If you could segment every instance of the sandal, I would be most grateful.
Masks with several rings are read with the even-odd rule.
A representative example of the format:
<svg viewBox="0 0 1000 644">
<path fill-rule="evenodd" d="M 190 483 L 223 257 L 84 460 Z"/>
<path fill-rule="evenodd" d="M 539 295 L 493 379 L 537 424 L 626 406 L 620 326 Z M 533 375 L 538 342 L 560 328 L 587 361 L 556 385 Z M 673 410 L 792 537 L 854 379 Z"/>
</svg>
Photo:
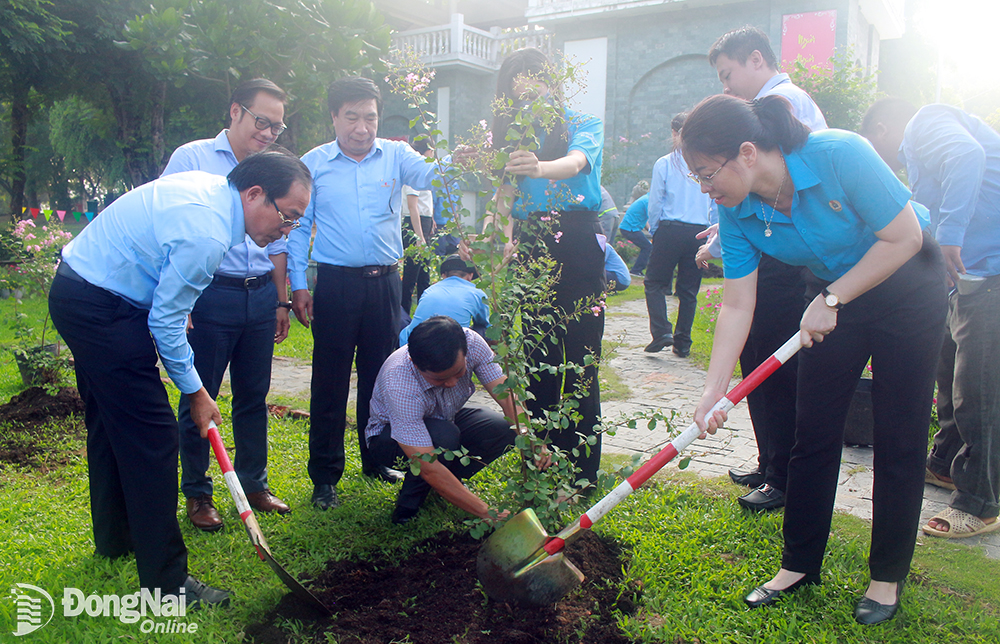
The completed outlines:
<svg viewBox="0 0 1000 644">
<path fill-rule="evenodd" d="M 950 480 L 933 472 L 929 468 L 925 468 L 925 483 L 947 490 L 956 490 L 955 484 Z"/>
<path fill-rule="evenodd" d="M 932 517 L 922 529 L 925 534 L 947 538 L 966 538 L 988 533 L 1000 528 L 1000 519 L 988 524 L 981 519 L 969 513 L 949 507 L 945 510 Z M 931 526 L 930 521 L 946 522 L 949 527 L 949 531 L 943 531 Z"/>
</svg>

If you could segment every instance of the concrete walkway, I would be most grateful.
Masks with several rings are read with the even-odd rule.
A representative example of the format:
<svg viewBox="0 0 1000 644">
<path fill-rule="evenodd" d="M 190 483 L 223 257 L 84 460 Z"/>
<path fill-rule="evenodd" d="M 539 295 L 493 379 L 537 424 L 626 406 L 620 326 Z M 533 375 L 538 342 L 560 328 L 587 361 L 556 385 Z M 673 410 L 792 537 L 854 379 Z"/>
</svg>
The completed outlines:
<svg viewBox="0 0 1000 644">
<path fill-rule="evenodd" d="M 643 349 L 650 339 L 644 299 L 621 303 L 608 310 L 604 339 L 620 345 L 615 355 L 608 364 L 630 388 L 628 400 L 603 402 L 603 416 L 612 421 L 623 414 L 652 409 L 677 411 L 675 425 L 682 429 L 690 423 L 704 384 L 705 372 L 687 359 L 678 358 L 668 349 L 656 354 L 646 354 Z M 687 470 L 709 477 L 726 477 L 730 468 L 752 468 L 757 456 L 756 443 L 745 404 L 741 404 L 729 414 L 726 430 L 695 443 L 687 450 L 692 460 Z M 872 449 L 844 447 L 836 508 L 871 521 Z M 662 428 L 650 431 L 643 425 L 635 429 L 622 428 L 613 436 L 605 436 L 604 447 L 605 452 L 655 454 L 670 441 Z M 272 394 L 302 398 L 309 397 L 310 366 L 290 358 L 276 357 L 273 364 Z M 926 484 L 921 524 L 947 506 L 951 493 Z M 989 557 L 1000 559 L 1000 530 L 981 537 L 953 540 L 953 543 L 982 548 Z M 494 403 L 480 390 L 472 402 L 486 405 Z M 918 543 L 932 538 L 919 532 Z M 670 299 L 671 317 L 676 303 Z M 351 400 L 355 399 L 356 391 L 352 385 Z M 670 463 L 666 468 L 676 468 L 676 463 Z"/>
</svg>

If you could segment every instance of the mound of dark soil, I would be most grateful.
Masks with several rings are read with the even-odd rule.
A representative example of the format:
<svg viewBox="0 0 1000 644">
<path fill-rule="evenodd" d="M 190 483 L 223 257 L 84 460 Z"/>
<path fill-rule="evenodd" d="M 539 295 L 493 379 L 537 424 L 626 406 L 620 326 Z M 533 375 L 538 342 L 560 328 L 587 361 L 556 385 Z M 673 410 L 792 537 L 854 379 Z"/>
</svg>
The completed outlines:
<svg viewBox="0 0 1000 644">
<path fill-rule="evenodd" d="M 288 642 L 289 633 L 279 627 L 288 620 L 297 620 L 307 626 L 309 641 L 372 644 L 404 641 L 414 644 L 443 644 L 455 641 L 464 644 L 522 644 L 568 642 L 587 644 L 629 644 L 616 625 L 615 611 L 630 614 L 635 610 L 633 591 L 619 595 L 623 561 L 619 547 L 587 532 L 565 550 L 567 555 L 587 577 L 582 586 L 551 607 L 537 608 L 520 607 L 488 600 L 476 580 L 476 558 L 480 543 L 467 536 L 442 535 L 425 542 L 411 558 L 401 562 L 330 562 L 309 589 L 336 614 L 332 618 L 320 617 L 289 593 L 263 623 L 247 627 L 248 640 L 261 644 Z"/>
<path fill-rule="evenodd" d="M 49 395 L 43 387 L 32 387 L 15 396 L 7 403 L 0 406 L 0 464 L 5 463 L 36 466 L 47 460 L 52 465 L 54 452 L 56 462 L 64 461 L 67 454 L 58 453 L 67 446 L 66 435 L 81 436 L 84 430 L 82 418 L 85 410 L 85 405 L 74 387 L 61 388 L 55 396 Z M 74 416 L 79 420 L 67 421 L 69 416 Z"/>
</svg>

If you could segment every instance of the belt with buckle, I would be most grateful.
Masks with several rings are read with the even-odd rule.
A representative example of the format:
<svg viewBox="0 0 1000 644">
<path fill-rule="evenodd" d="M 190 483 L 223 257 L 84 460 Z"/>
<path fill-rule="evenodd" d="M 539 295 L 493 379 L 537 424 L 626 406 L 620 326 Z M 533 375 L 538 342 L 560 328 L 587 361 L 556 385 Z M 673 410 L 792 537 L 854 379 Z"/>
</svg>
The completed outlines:
<svg viewBox="0 0 1000 644">
<path fill-rule="evenodd" d="M 224 287 L 241 288 L 248 290 L 253 290 L 261 288 L 271 282 L 271 274 L 268 273 L 263 275 L 254 277 L 240 278 L 217 275 L 213 277 L 213 284 Z"/>
<path fill-rule="evenodd" d="M 398 262 L 390 265 L 375 265 L 359 267 L 349 267 L 325 264 L 319 264 L 319 268 L 327 268 L 339 272 L 357 275 L 367 278 L 374 278 L 383 276 L 398 270 Z"/>
</svg>

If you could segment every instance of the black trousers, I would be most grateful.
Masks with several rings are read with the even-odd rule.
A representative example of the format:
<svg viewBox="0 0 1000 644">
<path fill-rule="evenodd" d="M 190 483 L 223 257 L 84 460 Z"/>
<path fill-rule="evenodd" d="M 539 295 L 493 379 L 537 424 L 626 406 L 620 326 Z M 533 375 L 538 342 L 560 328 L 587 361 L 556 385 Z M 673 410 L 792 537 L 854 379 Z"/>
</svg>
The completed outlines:
<svg viewBox="0 0 1000 644">
<path fill-rule="evenodd" d="M 803 269 L 785 264 L 767 255 L 762 255 L 758 270 L 756 305 L 749 335 L 740 356 L 740 366 L 744 376 L 750 373 L 799 330 L 806 302 Z M 765 482 L 782 491 L 786 490 L 788 460 L 795 437 L 798 355 L 795 355 L 746 397 L 759 452 L 758 469 L 765 473 Z"/>
<path fill-rule="evenodd" d="M 674 345 L 681 349 L 689 349 L 691 345 L 691 331 L 695 315 L 697 294 L 700 287 L 702 272 L 697 268 L 695 257 L 702 242 L 695 237 L 706 226 L 673 221 L 661 221 L 653 237 L 652 248 L 646 270 L 644 288 L 651 333 L 654 340 L 670 333 L 674 338 Z M 666 298 L 672 294 L 671 286 L 675 268 L 677 272 L 675 291 L 679 302 L 676 328 L 672 327 L 668 319 Z"/>
<path fill-rule="evenodd" d="M 384 360 L 397 348 L 400 293 L 400 278 L 396 270 L 377 277 L 364 277 L 359 271 L 320 264 L 314 294 L 314 319 L 312 324 L 314 343 L 311 389 L 308 473 L 314 485 L 336 485 L 344 473 L 345 463 L 344 436 L 352 366 L 357 366 L 357 428 L 362 467 L 367 469 L 373 465 L 364 437 L 370 411 L 370 402 L 376 378 Z"/>
<path fill-rule="evenodd" d="M 525 323 L 525 334 L 547 332 L 556 337 L 556 343 L 545 340 L 528 356 L 532 364 L 561 365 L 568 362 L 583 366 L 586 355 L 593 355 L 594 361 L 579 375 L 542 372 L 528 386 L 535 399 L 526 401 L 526 406 L 534 418 L 541 418 L 544 410 L 554 410 L 560 406 L 563 394 L 573 393 L 581 381 L 586 383 L 584 394 L 578 401 L 579 421 L 564 429 L 551 431 L 548 437 L 552 444 L 567 452 L 578 447 L 581 433 L 584 437 L 596 436 L 597 440 L 587 455 L 585 447 L 580 447 L 579 457 L 571 457 L 582 477 L 591 482 L 596 480 L 601 454 L 601 434 L 597 433 L 601 414 L 598 369 L 604 325 L 604 309 L 596 315 L 587 310 L 579 317 L 554 330 L 533 328 L 530 322 Z M 549 234 L 539 238 L 529 234 L 522 238 L 530 255 L 538 252 L 537 244 L 543 243 L 557 263 L 559 278 L 554 287 L 553 309 L 549 311 L 559 320 L 563 311 L 573 312 L 581 299 L 599 297 L 605 288 L 604 255 L 595 235 L 602 232 L 596 213 L 572 211 L 560 214 L 558 223 L 559 241 Z"/>
<path fill-rule="evenodd" d="M 463 447 L 480 460 L 472 459 L 468 465 L 462 465 L 459 459 L 448 460 L 441 458 L 440 462 L 459 479 L 467 479 L 498 458 L 508 449 L 514 445 L 515 435 L 508 422 L 501 413 L 488 409 L 475 407 L 464 407 L 457 412 L 453 421 L 431 418 L 423 419 L 434 446 L 456 451 Z M 391 427 L 387 424 L 381 433 L 373 436 L 368 445 L 374 462 L 391 468 L 401 458 L 405 460 L 409 458 L 391 436 Z M 414 510 L 420 507 L 432 487 L 419 476 L 415 476 L 406 468 L 405 478 L 397 499 L 397 507 Z"/>
<path fill-rule="evenodd" d="M 819 573 L 830 527 L 839 476 L 845 423 L 850 402 L 863 368 L 871 357 L 873 371 L 874 465 L 872 540 L 869 561 L 871 579 L 895 583 L 906 578 L 912 558 L 923 497 L 925 459 L 934 379 L 944 333 L 947 304 L 944 266 L 937 244 L 925 234 L 924 248 L 884 282 L 846 305 L 838 314 L 836 329 L 811 348 L 800 350 L 796 434 L 789 464 L 784 521 L 783 567 L 796 572 Z M 815 295 L 825 283 L 816 281 L 808 284 L 808 292 Z"/>
<path fill-rule="evenodd" d="M 105 289 L 61 275 L 55 277 L 49 296 L 49 308 L 53 323 L 73 354 L 79 392 L 86 404 L 87 450 L 93 529 L 97 554 L 115 558 L 134 550 L 141 587 L 175 594 L 187 577 L 187 552 L 177 520 L 177 476 L 178 434 L 176 420 L 157 366 L 157 353 L 148 326 L 148 311 L 136 307 Z"/>
<path fill-rule="evenodd" d="M 425 289 L 430 285 L 430 275 L 426 266 L 407 257 L 404 261 L 402 280 L 401 306 L 406 313 L 410 315 L 414 286 L 416 286 L 416 295 L 418 302 Z M 420 217 L 420 222 L 425 241 L 429 243 L 432 237 L 434 222 L 433 217 Z M 406 249 L 416 241 L 416 236 L 409 225 L 405 225 L 403 235 Z"/>
</svg>

